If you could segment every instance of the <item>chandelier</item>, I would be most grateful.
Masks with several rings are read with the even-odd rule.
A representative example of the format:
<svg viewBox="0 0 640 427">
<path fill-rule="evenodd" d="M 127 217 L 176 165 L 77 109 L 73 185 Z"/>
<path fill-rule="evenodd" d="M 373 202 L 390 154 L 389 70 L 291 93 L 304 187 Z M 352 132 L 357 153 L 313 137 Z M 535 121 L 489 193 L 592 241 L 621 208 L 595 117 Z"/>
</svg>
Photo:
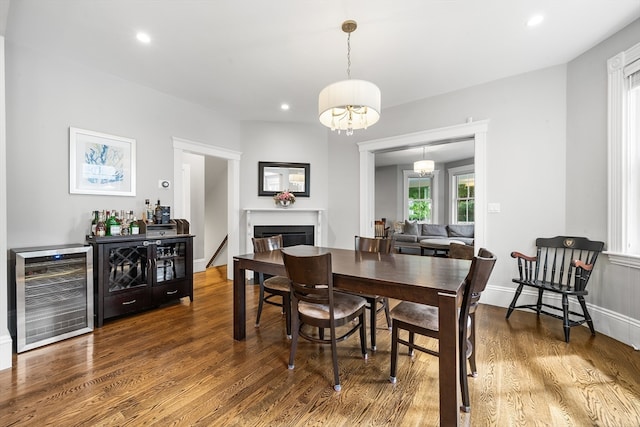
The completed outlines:
<svg viewBox="0 0 640 427">
<path fill-rule="evenodd" d="M 332 130 L 345 131 L 347 135 L 352 135 L 354 129 L 364 129 L 376 123 L 380 117 L 381 96 L 380 89 L 373 83 L 363 80 L 352 80 L 350 72 L 351 61 L 350 56 L 351 49 L 350 44 L 350 37 L 357 27 L 357 23 L 351 19 L 342 23 L 342 29 L 347 35 L 347 79 L 329 85 L 320 92 L 319 99 L 319 119 L 321 123 Z"/>
<path fill-rule="evenodd" d="M 433 172 L 435 168 L 435 162 L 432 160 L 425 160 L 426 147 L 423 147 L 423 156 L 422 160 L 414 162 L 414 172 L 418 173 L 420 176 L 424 176 Z"/>
</svg>

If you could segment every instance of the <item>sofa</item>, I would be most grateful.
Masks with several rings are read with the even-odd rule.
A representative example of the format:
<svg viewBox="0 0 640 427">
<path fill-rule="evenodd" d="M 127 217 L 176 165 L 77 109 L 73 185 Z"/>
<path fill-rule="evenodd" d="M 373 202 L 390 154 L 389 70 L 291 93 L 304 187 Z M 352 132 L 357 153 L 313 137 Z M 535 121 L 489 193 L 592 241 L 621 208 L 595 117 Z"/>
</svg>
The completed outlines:
<svg viewBox="0 0 640 427">
<path fill-rule="evenodd" d="M 419 249 L 421 240 L 431 239 L 459 241 L 471 246 L 474 244 L 474 224 L 451 224 L 447 225 L 418 223 L 414 221 L 405 221 L 402 232 L 395 232 L 392 236 L 393 242 L 392 246 L 396 252 L 400 252 L 404 249 L 412 248 Z"/>
</svg>

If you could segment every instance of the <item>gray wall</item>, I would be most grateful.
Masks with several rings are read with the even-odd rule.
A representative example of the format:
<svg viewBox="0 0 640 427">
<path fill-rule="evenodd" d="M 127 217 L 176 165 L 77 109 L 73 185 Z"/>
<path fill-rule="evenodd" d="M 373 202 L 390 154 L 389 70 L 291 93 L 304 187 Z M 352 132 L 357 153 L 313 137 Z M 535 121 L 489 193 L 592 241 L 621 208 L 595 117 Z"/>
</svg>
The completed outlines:
<svg viewBox="0 0 640 427">
<path fill-rule="evenodd" d="M 401 220 L 402 212 L 402 172 L 396 165 L 391 166 L 377 167 L 375 171 L 375 219 L 387 218 L 387 225 L 393 227 L 393 221 Z"/>
<path fill-rule="evenodd" d="M 492 284 L 510 289 L 514 269 L 509 255 L 512 250 L 531 252 L 536 237 L 563 234 L 566 220 L 565 204 L 566 128 L 566 67 L 562 65 L 500 80 L 393 108 L 384 109 L 379 123 L 365 131 L 356 133 L 352 139 L 334 133 L 330 135 L 330 158 L 339 159 L 340 165 L 329 176 L 329 187 L 341 188 L 339 197 L 329 199 L 329 210 L 336 246 L 349 247 L 348 237 L 359 228 L 354 212 L 359 212 L 358 192 L 359 172 L 357 167 L 359 156 L 356 141 L 364 141 L 463 123 L 466 117 L 490 120 L 487 145 L 487 202 L 501 204 L 501 213 L 487 215 L 487 247 L 496 253 L 499 260 L 492 277 Z"/>
<path fill-rule="evenodd" d="M 7 175 L 11 184 L 7 187 L 9 233 L 7 237 L 8 247 L 50 245 L 83 241 L 89 229 L 90 211 L 97 209 L 133 209 L 139 217 L 147 197 L 154 202 L 159 198 L 171 207 L 174 193 L 158 188 L 158 179 L 173 179 L 173 159 L 172 136 L 238 149 L 239 145 L 239 124 L 216 112 L 63 59 L 32 51 L 8 42 L 6 67 L 7 117 Z M 69 126 L 137 139 L 137 195 L 133 197 L 69 195 Z"/>
<path fill-rule="evenodd" d="M 567 183 L 566 202 L 566 233 L 573 235 L 585 235 L 596 240 L 607 241 L 607 168 L 607 76 L 606 60 L 640 42 L 640 20 L 636 20 L 624 29 L 572 61 L 567 65 L 567 157 L 565 166 Z M 589 286 L 589 302 L 635 320 L 637 329 L 640 322 L 640 270 L 609 264 L 607 256 L 602 256 Z M 616 326 L 599 323 L 598 328 L 605 333 Z M 635 336 L 635 343 L 640 346 L 640 336 Z"/>
</svg>

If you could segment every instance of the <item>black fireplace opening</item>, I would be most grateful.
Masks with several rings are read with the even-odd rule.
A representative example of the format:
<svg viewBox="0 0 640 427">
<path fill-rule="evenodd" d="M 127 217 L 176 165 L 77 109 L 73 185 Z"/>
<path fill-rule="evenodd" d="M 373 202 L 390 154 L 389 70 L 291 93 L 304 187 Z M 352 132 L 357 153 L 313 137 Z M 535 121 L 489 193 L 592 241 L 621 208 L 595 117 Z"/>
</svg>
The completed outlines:
<svg viewBox="0 0 640 427">
<path fill-rule="evenodd" d="M 264 226 L 254 226 L 254 237 L 259 238 L 268 237 L 281 234 L 283 238 L 283 246 L 306 245 L 314 245 L 315 241 L 314 236 L 314 225 L 266 225 Z"/>
<path fill-rule="evenodd" d="M 283 247 L 299 245 L 314 245 L 315 241 L 314 225 L 266 225 L 264 226 L 254 226 L 254 237 L 259 238 L 269 237 L 280 234 L 283 236 Z M 258 284 L 258 274 L 254 272 L 254 284 Z M 265 275 L 265 279 L 272 276 Z"/>
</svg>

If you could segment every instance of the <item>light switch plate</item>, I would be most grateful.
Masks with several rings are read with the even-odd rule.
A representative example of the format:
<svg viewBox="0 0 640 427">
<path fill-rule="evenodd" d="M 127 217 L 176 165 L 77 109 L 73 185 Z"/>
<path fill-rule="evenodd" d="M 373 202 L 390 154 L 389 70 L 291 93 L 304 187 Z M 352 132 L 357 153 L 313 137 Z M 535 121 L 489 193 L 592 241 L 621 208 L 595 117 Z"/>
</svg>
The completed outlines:
<svg viewBox="0 0 640 427">
<path fill-rule="evenodd" d="M 500 203 L 488 203 L 488 212 L 491 213 L 498 213 L 502 210 L 501 209 Z"/>
</svg>

